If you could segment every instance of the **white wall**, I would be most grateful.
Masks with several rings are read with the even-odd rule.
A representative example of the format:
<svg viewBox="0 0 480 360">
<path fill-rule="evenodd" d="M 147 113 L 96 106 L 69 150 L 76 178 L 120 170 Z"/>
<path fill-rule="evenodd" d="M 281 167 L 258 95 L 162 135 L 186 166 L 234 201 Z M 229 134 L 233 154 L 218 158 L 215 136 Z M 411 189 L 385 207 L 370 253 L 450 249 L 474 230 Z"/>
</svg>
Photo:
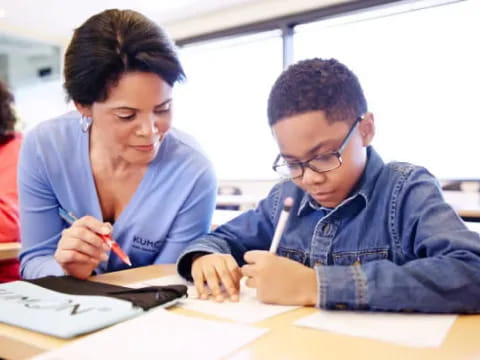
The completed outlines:
<svg viewBox="0 0 480 360">
<path fill-rule="evenodd" d="M 219 187 L 226 186 L 234 186 L 240 188 L 242 192 L 242 195 L 247 195 L 255 198 L 259 200 L 265 198 L 269 192 L 272 188 L 279 180 L 225 180 L 219 179 Z"/>
<path fill-rule="evenodd" d="M 27 130 L 39 122 L 55 117 L 73 109 L 72 103 L 67 104 L 65 100 L 65 94 L 62 87 L 63 82 L 60 78 L 42 81 L 36 83 L 14 89 L 15 103 L 15 108 L 21 123 L 21 129 Z"/>
</svg>

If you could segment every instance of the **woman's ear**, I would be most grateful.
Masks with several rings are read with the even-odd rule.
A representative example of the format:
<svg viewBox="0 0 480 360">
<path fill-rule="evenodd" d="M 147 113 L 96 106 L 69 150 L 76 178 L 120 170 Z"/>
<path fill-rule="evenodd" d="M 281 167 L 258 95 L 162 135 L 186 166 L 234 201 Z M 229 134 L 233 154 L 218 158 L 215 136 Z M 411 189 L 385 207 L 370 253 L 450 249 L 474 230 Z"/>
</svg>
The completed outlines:
<svg viewBox="0 0 480 360">
<path fill-rule="evenodd" d="M 92 113 L 91 106 L 89 105 L 83 105 L 79 103 L 74 101 L 74 104 L 77 110 L 84 116 L 90 118 L 92 117 Z"/>
<path fill-rule="evenodd" d="M 373 113 L 369 112 L 367 112 L 362 119 L 359 124 L 359 130 L 362 138 L 362 142 L 363 146 L 367 146 L 371 144 L 372 141 L 375 134 L 375 128 L 374 117 Z"/>
</svg>

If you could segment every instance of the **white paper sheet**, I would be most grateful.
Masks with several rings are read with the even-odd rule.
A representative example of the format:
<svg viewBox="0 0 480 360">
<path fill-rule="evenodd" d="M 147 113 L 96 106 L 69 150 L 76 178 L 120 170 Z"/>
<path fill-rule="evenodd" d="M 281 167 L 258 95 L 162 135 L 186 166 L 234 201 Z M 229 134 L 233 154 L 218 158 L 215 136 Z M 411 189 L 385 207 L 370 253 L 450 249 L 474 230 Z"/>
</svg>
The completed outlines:
<svg viewBox="0 0 480 360">
<path fill-rule="evenodd" d="M 413 347 L 437 347 L 441 345 L 447 335 L 449 330 L 456 319 L 456 315 L 405 314 L 391 313 L 365 312 L 333 311 L 325 311 L 321 310 L 316 313 L 295 321 L 295 325 L 334 332 L 347 335 L 370 338 Z"/>
<path fill-rule="evenodd" d="M 180 359 L 184 360 L 217 359 L 224 357 L 241 347 L 266 333 L 266 329 L 257 328 L 245 325 L 206 320 L 174 314 L 158 307 L 132 320 L 127 321 L 86 337 L 53 351 L 40 355 L 34 359 L 39 360 L 55 360 L 66 359 L 70 360 L 99 359 Z"/>
<path fill-rule="evenodd" d="M 231 302 L 226 300 L 220 304 L 211 300 L 200 300 L 198 298 L 195 286 L 189 284 L 179 276 L 174 275 L 126 285 L 130 287 L 159 286 L 173 284 L 186 284 L 188 287 L 188 298 L 178 303 L 178 306 L 191 310 L 209 314 L 246 324 L 254 323 L 285 312 L 298 308 L 298 306 L 291 306 L 271 305 L 262 303 L 256 299 L 256 290 L 243 286 L 241 287 L 239 302 Z"/>
</svg>

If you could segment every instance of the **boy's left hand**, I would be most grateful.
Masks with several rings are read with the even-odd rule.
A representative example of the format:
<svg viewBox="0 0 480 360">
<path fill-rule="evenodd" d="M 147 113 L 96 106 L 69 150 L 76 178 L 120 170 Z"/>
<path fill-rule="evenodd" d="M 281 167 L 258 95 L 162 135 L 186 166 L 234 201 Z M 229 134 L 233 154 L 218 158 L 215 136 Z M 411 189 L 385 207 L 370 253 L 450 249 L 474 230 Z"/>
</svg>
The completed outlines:
<svg viewBox="0 0 480 360">
<path fill-rule="evenodd" d="M 315 305 L 317 301 L 317 292 L 318 290 L 315 270 L 299 263 L 284 257 L 278 256 L 267 251 L 254 250 L 245 253 L 244 260 L 248 263 L 241 268 L 243 275 L 247 277 L 246 286 L 257 289 L 257 297 L 260 301 L 273 304 L 294 305 Z"/>
</svg>

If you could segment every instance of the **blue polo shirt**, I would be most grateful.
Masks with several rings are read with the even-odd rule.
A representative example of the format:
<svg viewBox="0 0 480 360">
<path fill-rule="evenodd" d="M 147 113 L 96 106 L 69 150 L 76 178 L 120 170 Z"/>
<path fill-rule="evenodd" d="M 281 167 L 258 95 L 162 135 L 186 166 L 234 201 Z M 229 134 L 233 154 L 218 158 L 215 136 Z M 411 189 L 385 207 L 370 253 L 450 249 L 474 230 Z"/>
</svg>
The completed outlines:
<svg viewBox="0 0 480 360">
<path fill-rule="evenodd" d="M 90 215 L 103 221 L 89 158 L 89 133 L 81 132 L 79 112 L 71 112 L 60 117 L 41 123 L 26 134 L 21 151 L 18 173 L 22 248 L 20 256 L 22 278 L 35 278 L 50 275 L 62 275 L 63 271 L 53 257 L 62 232 L 68 225 L 58 215 L 59 205 L 79 217 Z M 129 256 L 134 267 L 162 263 L 174 263 L 181 252 L 192 240 L 208 231 L 215 204 L 216 179 L 211 163 L 200 150 L 193 138 L 184 133 L 172 128 L 165 135 L 157 155 L 151 163 L 132 198 L 115 222 L 112 236 Z M 100 273 L 121 270 L 127 267 L 115 254 L 110 253 L 107 261 L 100 263 L 95 272 Z"/>
</svg>

